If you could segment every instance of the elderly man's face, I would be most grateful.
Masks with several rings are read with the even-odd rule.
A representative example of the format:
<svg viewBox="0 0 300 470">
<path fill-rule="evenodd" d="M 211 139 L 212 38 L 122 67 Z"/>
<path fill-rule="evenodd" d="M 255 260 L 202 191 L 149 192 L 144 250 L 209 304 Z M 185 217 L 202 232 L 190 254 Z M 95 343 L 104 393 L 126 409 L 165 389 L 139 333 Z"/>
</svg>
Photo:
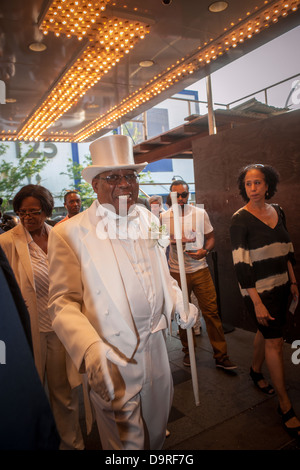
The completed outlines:
<svg viewBox="0 0 300 470">
<path fill-rule="evenodd" d="M 129 210 L 130 206 L 136 203 L 138 198 L 139 188 L 138 178 L 137 173 L 133 170 L 124 169 L 120 170 L 111 170 L 100 174 L 92 180 L 92 185 L 98 200 L 101 204 L 108 204 L 112 205 L 117 213 L 122 215 Z M 124 200 L 125 202 L 124 206 L 121 205 Z M 120 198 L 121 196 L 125 196 L 125 198 Z"/>
</svg>

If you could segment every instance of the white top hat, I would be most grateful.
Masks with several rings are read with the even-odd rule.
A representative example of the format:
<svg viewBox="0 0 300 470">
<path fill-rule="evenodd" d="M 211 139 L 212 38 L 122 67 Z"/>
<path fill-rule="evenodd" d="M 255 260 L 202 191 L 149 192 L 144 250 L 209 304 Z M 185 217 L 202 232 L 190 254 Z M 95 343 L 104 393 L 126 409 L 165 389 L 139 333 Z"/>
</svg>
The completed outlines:
<svg viewBox="0 0 300 470">
<path fill-rule="evenodd" d="M 132 141 L 130 137 L 122 135 L 110 135 L 98 139 L 91 143 L 89 147 L 92 159 L 92 165 L 82 170 L 82 176 L 88 183 L 92 183 L 93 178 L 99 174 L 110 170 L 127 169 L 132 169 L 138 172 L 142 171 L 149 162 L 145 162 L 140 164 L 135 164 L 134 159 Z"/>
</svg>

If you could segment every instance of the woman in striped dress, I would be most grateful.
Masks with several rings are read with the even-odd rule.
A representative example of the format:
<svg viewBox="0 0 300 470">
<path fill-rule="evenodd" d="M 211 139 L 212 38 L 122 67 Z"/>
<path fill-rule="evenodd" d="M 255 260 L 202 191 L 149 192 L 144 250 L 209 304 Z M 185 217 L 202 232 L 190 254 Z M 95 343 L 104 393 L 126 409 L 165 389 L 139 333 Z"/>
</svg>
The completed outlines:
<svg viewBox="0 0 300 470">
<path fill-rule="evenodd" d="M 46 218 L 51 216 L 54 203 L 51 193 L 44 187 L 37 185 L 26 185 L 15 196 L 13 202 L 14 211 L 19 215 L 21 223 L 12 229 L 0 235 L 0 243 L 12 268 L 29 312 L 35 365 L 42 383 L 47 385 L 51 407 L 61 441 L 60 449 L 83 449 L 84 445 L 79 424 L 79 412 L 78 389 L 72 388 L 70 384 L 67 372 L 66 352 L 62 344 L 53 330 L 48 311 L 48 260 L 47 255 L 48 235 L 52 227 L 45 222 Z"/>
<path fill-rule="evenodd" d="M 274 393 L 274 389 L 265 380 L 261 372 L 262 366 L 265 360 L 279 400 L 278 412 L 280 413 L 285 429 L 294 437 L 300 436 L 300 423 L 294 412 L 285 387 L 282 355 L 283 347 L 283 332 L 290 293 L 293 298 L 299 297 L 298 288 L 293 268 L 295 262 L 293 246 L 285 226 L 285 220 L 283 211 L 278 205 L 265 203 L 275 194 L 279 179 L 277 171 L 269 165 L 254 164 L 246 166 L 241 172 L 238 179 L 240 194 L 247 203 L 233 215 L 230 230 L 233 260 L 241 292 L 249 311 L 256 321 L 257 331 L 254 342 L 254 351 L 250 375 L 257 387 L 262 391 L 270 395 Z"/>
</svg>

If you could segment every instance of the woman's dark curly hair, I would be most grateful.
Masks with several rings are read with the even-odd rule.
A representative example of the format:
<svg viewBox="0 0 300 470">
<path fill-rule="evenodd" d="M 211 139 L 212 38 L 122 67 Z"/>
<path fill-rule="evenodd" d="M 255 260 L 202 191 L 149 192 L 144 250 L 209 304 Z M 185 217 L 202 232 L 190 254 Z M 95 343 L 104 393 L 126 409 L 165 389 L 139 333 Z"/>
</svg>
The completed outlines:
<svg viewBox="0 0 300 470">
<path fill-rule="evenodd" d="M 279 181 L 279 175 L 276 169 L 269 165 L 255 164 L 250 164 L 243 168 L 240 172 L 238 179 L 238 186 L 240 194 L 247 203 L 249 199 L 246 193 L 245 186 L 245 178 L 246 174 L 249 170 L 256 169 L 262 172 L 264 176 L 268 189 L 265 196 L 266 199 L 271 199 L 277 190 L 277 185 Z"/>
<path fill-rule="evenodd" d="M 52 195 L 49 190 L 42 186 L 30 184 L 23 187 L 15 196 L 13 200 L 13 208 L 16 213 L 18 212 L 24 199 L 28 197 L 33 197 L 40 201 L 41 207 L 46 216 L 49 217 L 51 216 L 54 205 L 54 200 Z"/>
</svg>

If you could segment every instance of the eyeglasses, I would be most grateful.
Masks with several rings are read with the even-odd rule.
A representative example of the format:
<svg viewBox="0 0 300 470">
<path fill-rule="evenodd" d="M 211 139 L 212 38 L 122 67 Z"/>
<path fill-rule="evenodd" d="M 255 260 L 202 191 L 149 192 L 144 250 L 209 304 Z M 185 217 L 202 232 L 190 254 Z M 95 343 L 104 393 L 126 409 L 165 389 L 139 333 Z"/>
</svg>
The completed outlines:
<svg viewBox="0 0 300 470">
<path fill-rule="evenodd" d="M 177 193 L 177 198 L 182 197 L 182 198 L 186 198 L 189 194 L 189 192 L 184 192 L 180 193 Z"/>
<path fill-rule="evenodd" d="M 29 211 L 21 210 L 17 212 L 17 215 L 21 218 L 23 218 L 27 216 L 37 216 L 41 214 L 42 212 L 42 210 L 37 210 Z"/>
<path fill-rule="evenodd" d="M 138 174 L 134 173 L 133 174 L 119 175 L 117 175 L 115 174 L 104 177 L 99 177 L 99 179 L 105 180 L 108 184 L 114 186 L 120 184 L 123 178 L 125 178 L 126 182 L 130 184 L 132 184 L 136 182 L 138 180 L 139 176 Z"/>
<path fill-rule="evenodd" d="M 244 169 L 245 170 L 253 168 L 262 168 L 265 166 L 262 164 L 251 164 L 247 165 Z"/>
</svg>

